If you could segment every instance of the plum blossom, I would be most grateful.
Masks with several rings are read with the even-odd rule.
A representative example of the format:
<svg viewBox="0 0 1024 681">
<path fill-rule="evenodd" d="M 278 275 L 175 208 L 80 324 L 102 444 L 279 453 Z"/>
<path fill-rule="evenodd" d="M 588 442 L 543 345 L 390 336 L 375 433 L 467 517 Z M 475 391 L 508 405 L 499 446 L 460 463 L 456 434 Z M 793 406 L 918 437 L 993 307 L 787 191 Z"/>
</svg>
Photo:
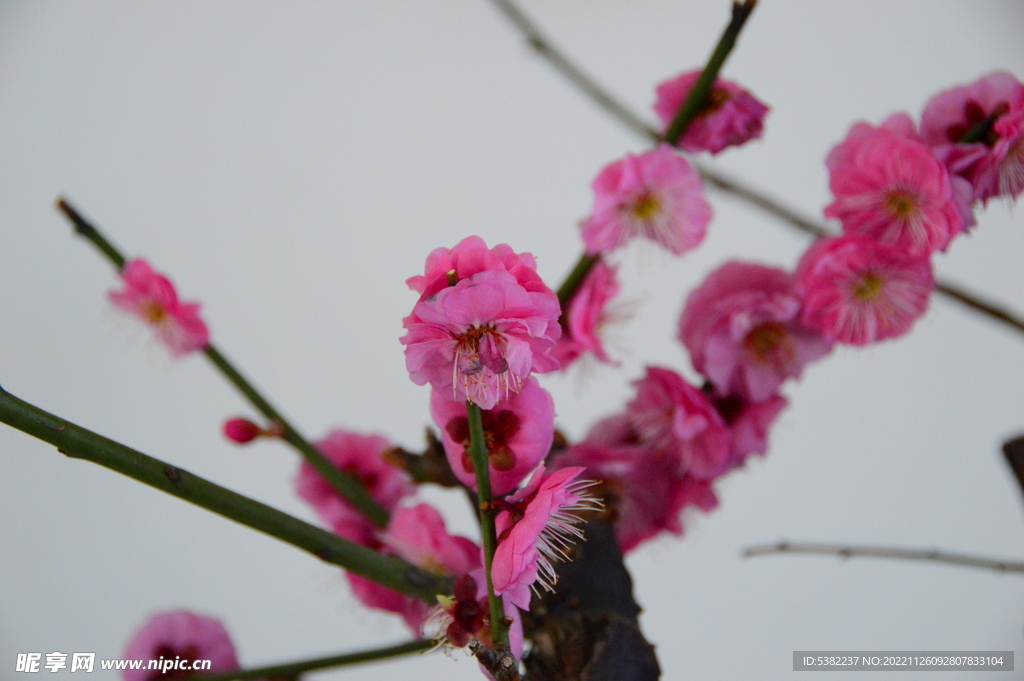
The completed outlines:
<svg viewBox="0 0 1024 681">
<path fill-rule="evenodd" d="M 154 615 L 133 635 L 124 653 L 124 659 L 149 660 L 180 660 L 189 663 L 199 660 L 209 660 L 211 664 L 206 673 L 230 672 L 240 669 L 233 644 L 223 624 L 217 619 L 184 611 L 169 611 Z M 189 677 L 193 673 L 191 669 L 148 669 L 145 662 L 140 669 L 125 669 L 123 673 L 125 681 L 162 681 Z"/>
<path fill-rule="evenodd" d="M 582 521 L 577 512 L 600 509 L 600 504 L 585 492 L 592 482 L 577 479 L 584 469 L 579 467 L 564 468 L 545 475 L 542 465 L 536 471 L 527 485 L 503 501 L 504 510 L 497 515 L 495 522 L 498 541 L 491 567 L 492 582 L 495 593 L 506 595 L 513 605 L 525 610 L 529 609 L 531 587 L 536 583 L 551 591 L 558 578 L 552 563 L 565 559 L 565 549 L 583 534 L 576 526 Z"/>
<path fill-rule="evenodd" d="M 915 320 L 925 312 L 930 294 L 936 285 L 928 259 L 915 258 L 896 248 L 863 236 L 849 235 L 820 240 L 805 253 L 797 267 L 797 287 L 804 299 L 803 323 L 832 340 L 857 346 L 902 335 L 908 331 Z"/>
<path fill-rule="evenodd" d="M 564 320 L 563 334 L 559 340 L 554 354 L 564 371 L 573 362 L 585 354 L 591 354 L 599 360 L 608 363 L 612 362 L 606 351 L 600 335 L 601 329 L 612 316 L 608 310 L 608 302 L 619 294 L 620 288 L 616 274 L 616 267 L 600 259 L 591 269 L 575 294 L 569 301 L 563 316 Z"/>
<path fill-rule="evenodd" d="M 966 178 L 973 189 L 973 197 L 984 202 L 994 196 L 1005 196 L 1015 199 L 1024 189 L 1024 85 L 1007 71 L 995 71 L 969 85 L 956 87 L 936 95 L 925 105 L 921 120 L 921 133 L 924 140 L 955 174 Z M 979 133 L 981 138 L 973 142 L 961 142 L 966 135 Z"/>
<path fill-rule="evenodd" d="M 512 491 L 547 456 L 552 444 L 554 429 L 554 404 L 550 395 L 532 375 L 524 383 L 520 392 L 497 402 L 491 410 L 482 410 L 481 414 L 489 457 L 492 494 L 502 495 Z M 470 437 L 466 403 L 450 401 L 448 393 L 434 389 L 431 394 L 431 412 L 434 422 L 441 431 L 442 442 L 452 471 L 459 480 L 472 489 L 476 490 L 476 479 L 473 464 L 468 453 Z"/>
<path fill-rule="evenodd" d="M 720 78 L 716 78 L 709 96 L 709 102 L 691 122 L 678 142 L 680 148 L 693 153 L 704 151 L 716 154 L 729 146 L 737 146 L 761 136 L 764 118 L 769 108 L 734 82 Z M 654 110 L 667 130 L 701 74 L 702 70 L 693 70 L 661 83 L 656 90 L 657 99 L 654 105 Z"/>
<path fill-rule="evenodd" d="M 657 243 L 678 256 L 696 247 L 703 240 L 712 212 L 704 196 L 700 177 L 687 161 L 678 155 L 665 143 L 653 150 L 636 156 L 629 155 L 606 166 L 592 182 L 595 198 L 592 214 L 582 225 L 582 237 L 588 253 L 595 254 L 615 249 L 634 237 L 641 236 Z"/>
<path fill-rule="evenodd" d="M 181 357 L 206 347 L 209 343 L 209 331 L 199 316 L 199 304 L 180 302 L 172 283 L 164 276 L 154 271 L 146 261 L 140 258 L 129 261 L 120 272 L 124 285 L 123 290 L 108 293 L 109 300 L 119 309 L 136 316 L 152 327 L 159 341 L 165 345 L 174 357 Z"/>
<path fill-rule="evenodd" d="M 430 383 L 435 389 L 448 391 L 454 400 L 470 400 L 483 409 L 491 409 L 502 398 L 519 391 L 530 372 L 545 372 L 557 369 L 558 364 L 551 354 L 561 333 L 558 301 L 549 290 L 531 292 L 518 283 L 514 275 L 505 270 L 487 270 L 475 274 L 420 301 L 403 323 L 408 331 L 401 341 L 406 347 L 406 365 L 413 381 L 420 385 Z"/>
<path fill-rule="evenodd" d="M 421 294 L 421 300 L 429 298 L 445 288 L 481 272 L 491 270 L 501 270 L 509 272 L 521 286 L 529 292 L 546 294 L 554 298 L 554 294 L 538 275 L 535 257 L 529 253 L 516 253 L 506 244 L 499 244 L 492 249 L 478 236 L 468 236 L 451 249 L 442 247 L 431 252 L 426 259 L 424 274 L 411 277 L 405 281 L 410 289 Z"/>
<path fill-rule="evenodd" d="M 751 454 L 764 455 L 768 448 L 768 432 L 771 425 L 788 404 L 787 400 L 780 395 L 773 395 L 765 400 L 758 402 L 751 402 L 738 396 L 712 397 L 715 407 L 729 426 L 730 434 L 730 453 L 727 468 L 732 469 L 743 465 Z"/>
<path fill-rule="evenodd" d="M 385 462 L 381 454 L 392 446 L 386 438 L 376 435 L 364 435 L 342 429 L 335 429 L 314 445 L 335 467 L 356 477 L 375 501 L 388 511 L 394 510 L 402 499 L 413 493 L 413 487 L 403 472 Z M 335 490 L 311 465 L 304 461 L 295 480 L 298 495 L 312 505 L 317 514 L 341 537 L 371 548 L 379 548 L 373 524 Z"/>
<path fill-rule="evenodd" d="M 731 261 L 709 274 L 703 283 L 689 295 L 680 319 L 678 336 L 689 352 L 695 369 L 710 379 L 719 394 L 737 394 L 755 402 L 765 400 L 772 396 L 786 378 L 798 378 L 805 364 L 830 352 L 831 344 L 820 335 L 804 327 L 800 320 L 802 301 L 796 290 L 793 275 L 782 270 L 758 264 Z"/>
<path fill-rule="evenodd" d="M 709 479 L 721 474 L 728 467 L 730 450 L 730 435 L 727 425 L 706 394 L 688 383 L 677 373 L 669 369 L 649 366 L 645 377 L 635 382 L 638 389 L 636 397 L 627 407 L 632 426 L 642 442 L 676 459 L 681 472 L 689 472 L 699 479 Z"/>
<path fill-rule="evenodd" d="M 825 216 L 841 219 L 845 233 L 869 236 L 887 245 L 897 247 L 915 256 L 924 257 L 938 250 L 945 250 L 951 239 L 965 229 L 964 215 L 971 213 L 963 201 L 967 198 L 956 193 L 948 170 L 917 136 L 912 122 L 906 114 L 895 114 L 878 128 L 862 122 L 854 125 L 845 140 L 831 150 L 826 160 L 830 176 L 830 187 L 836 199 L 825 209 Z"/>
</svg>

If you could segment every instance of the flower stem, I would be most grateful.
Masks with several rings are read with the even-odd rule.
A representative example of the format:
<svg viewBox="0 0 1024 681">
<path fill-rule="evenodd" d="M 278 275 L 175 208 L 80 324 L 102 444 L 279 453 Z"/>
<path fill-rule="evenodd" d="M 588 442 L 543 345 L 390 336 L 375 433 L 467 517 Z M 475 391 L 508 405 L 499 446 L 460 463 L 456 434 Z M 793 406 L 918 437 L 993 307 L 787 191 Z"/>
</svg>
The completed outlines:
<svg viewBox="0 0 1024 681">
<path fill-rule="evenodd" d="M 663 137 L 666 142 L 673 145 L 677 143 L 692 120 L 698 116 L 708 103 L 715 80 L 726 59 L 734 47 L 736 40 L 746 21 L 756 5 L 757 0 L 744 0 L 744 2 L 734 2 L 732 9 L 732 17 L 700 76 L 678 111 Z"/>
<path fill-rule="evenodd" d="M 489 454 L 485 439 L 481 411 L 477 405 L 467 401 L 467 412 L 470 436 L 469 455 L 472 461 L 477 483 L 478 507 L 484 558 L 484 565 L 490 615 L 492 638 L 495 647 L 508 648 L 508 630 L 504 623 L 504 613 L 502 600 L 494 593 L 493 582 L 491 574 L 493 558 L 497 542 L 494 517 L 491 511 L 491 489 L 489 477 Z"/>
<path fill-rule="evenodd" d="M 402 593 L 433 604 L 440 593 L 453 593 L 451 579 L 421 569 L 399 558 L 384 556 L 373 550 L 348 541 L 271 507 L 62 419 L 16 397 L 0 388 L 0 421 L 52 445 L 69 457 L 87 460 L 115 471 L 293 545 L 331 563 Z"/>
<path fill-rule="evenodd" d="M 287 421 L 226 358 L 212 343 L 202 350 L 212 364 L 249 400 L 251 404 L 269 420 L 280 424 L 284 432 L 283 439 L 299 452 L 312 467 L 341 495 L 358 509 L 378 527 L 386 527 L 389 513 L 373 499 L 357 478 L 336 468 Z M 126 262 L 124 255 L 106 239 L 98 229 L 88 221 L 64 198 L 60 196 L 56 203 L 57 207 L 73 224 L 76 232 L 87 239 L 104 255 L 108 258 L 118 271 L 122 270 Z"/>
<path fill-rule="evenodd" d="M 586 278 L 587 275 L 593 267 L 600 259 L 600 254 L 592 254 L 584 253 L 558 290 L 557 295 L 560 304 L 564 315 L 567 306 Z"/>
<path fill-rule="evenodd" d="M 291 663 L 210 675 L 199 674 L 186 677 L 190 681 L 238 681 L 255 678 L 295 678 L 298 674 L 310 671 L 354 664 L 390 658 L 428 650 L 436 644 L 430 640 L 406 642 L 398 645 L 346 654 L 300 661 Z"/>
</svg>

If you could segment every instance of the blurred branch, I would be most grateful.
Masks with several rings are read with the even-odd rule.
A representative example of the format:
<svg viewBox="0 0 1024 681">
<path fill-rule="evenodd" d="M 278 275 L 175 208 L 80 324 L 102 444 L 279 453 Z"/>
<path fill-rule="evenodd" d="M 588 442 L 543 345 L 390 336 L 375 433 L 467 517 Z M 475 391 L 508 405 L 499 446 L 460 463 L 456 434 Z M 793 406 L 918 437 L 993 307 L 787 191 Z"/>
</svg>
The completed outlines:
<svg viewBox="0 0 1024 681">
<path fill-rule="evenodd" d="M 239 681 L 247 679 L 292 679 L 305 672 L 391 658 L 418 652 L 426 652 L 436 645 L 430 640 L 408 642 L 394 646 L 296 662 L 211 675 L 197 674 L 185 677 L 184 681 Z"/>
<path fill-rule="evenodd" d="M 613 96 L 565 56 L 518 7 L 512 0 L 490 0 L 523 35 L 532 48 L 596 104 L 629 129 L 655 143 L 662 139 L 661 134 Z M 692 164 L 710 186 L 758 208 L 794 228 L 819 238 L 829 236 L 833 233 L 825 224 L 804 215 L 741 181 L 717 170 L 704 163 L 691 159 Z M 957 302 L 970 310 L 1002 323 L 1019 332 L 1024 332 L 1024 319 L 998 303 L 990 301 L 958 285 L 938 278 L 937 292 Z"/>
<path fill-rule="evenodd" d="M 851 546 L 816 542 L 794 543 L 783 541 L 778 543 L 747 547 L 742 553 L 742 557 L 753 557 L 785 553 L 802 554 L 833 555 L 841 558 L 862 557 L 932 562 L 1012 573 L 1024 573 L 1024 563 L 942 551 L 878 546 Z"/>
<path fill-rule="evenodd" d="M 399 558 L 386 556 L 363 546 L 350 542 L 271 507 L 64 420 L 16 397 L 0 388 L 0 421 L 54 446 L 64 455 L 93 462 L 293 545 L 331 563 L 409 596 L 434 604 L 437 594 L 452 593 L 452 584 L 449 578 L 421 569 Z"/>
<path fill-rule="evenodd" d="M 1024 434 L 1003 443 L 1002 450 L 1005 458 L 1015 476 L 1021 490 L 1024 491 Z"/>
</svg>

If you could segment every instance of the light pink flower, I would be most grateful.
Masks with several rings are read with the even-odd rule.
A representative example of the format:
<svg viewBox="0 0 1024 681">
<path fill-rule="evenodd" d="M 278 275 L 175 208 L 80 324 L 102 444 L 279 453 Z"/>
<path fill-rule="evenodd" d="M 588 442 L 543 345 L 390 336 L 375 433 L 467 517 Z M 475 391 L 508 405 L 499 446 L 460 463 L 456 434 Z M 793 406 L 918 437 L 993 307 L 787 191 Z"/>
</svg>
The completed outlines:
<svg viewBox="0 0 1024 681">
<path fill-rule="evenodd" d="M 805 364 L 828 354 L 831 344 L 820 335 L 804 327 L 800 320 L 801 300 L 796 291 L 793 276 L 783 270 L 758 264 L 731 261 L 709 274 L 703 283 L 689 295 L 680 319 L 678 336 L 689 352 L 695 369 L 710 379 L 719 394 L 739 394 L 752 401 L 762 401 L 772 396 L 786 378 L 798 378 Z"/>
<path fill-rule="evenodd" d="M 550 452 L 554 431 L 554 405 L 550 394 L 531 376 L 524 383 L 520 392 L 498 401 L 491 410 L 481 410 L 485 439 L 489 451 L 490 477 L 493 495 L 503 495 L 515 489 L 519 484 Z M 447 391 L 443 392 L 434 389 L 431 394 L 431 415 L 439 430 L 451 470 L 459 480 L 476 491 L 476 478 L 472 462 L 468 452 L 470 437 L 466 403 L 451 401 Z"/>
<path fill-rule="evenodd" d="M 518 283 L 529 292 L 548 294 L 554 298 L 554 294 L 537 273 L 535 257 L 529 253 L 516 254 L 508 244 L 499 244 L 492 249 L 478 236 L 471 236 L 462 240 L 453 249 L 439 248 L 431 252 L 426 259 L 424 275 L 413 276 L 405 281 L 409 288 L 421 294 L 421 300 L 432 296 L 444 288 L 480 272 L 491 270 L 504 270 L 513 275 Z"/>
<path fill-rule="evenodd" d="M 508 509 L 499 513 L 495 520 L 498 542 L 492 562 L 491 574 L 495 594 L 506 594 L 510 601 L 521 609 L 529 610 L 530 588 L 536 583 L 549 590 L 558 579 L 552 563 L 565 559 L 564 550 L 583 534 L 576 526 L 581 520 L 574 512 L 598 508 L 599 504 L 583 491 L 592 482 L 576 480 L 584 469 L 577 467 L 565 468 L 546 475 L 541 465 L 525 487 L 503 501 Z"/>
<path fill-rule="evenodd" d="M 925 312 L 930 294 L 936 286 L 928 259 L 911 257 L 901 250 L 862 236 L 848 235 L 818 241 L 804 254 L 797 268 L 797 286 L 804 299 L 803 322 L 828 338 L 839 342 L 860 345 L 899 336 L 907 332 L 915 320 Z"/>
<path fill-rule="evenodd" d="M 622 245 L 634 237 L 641 236 L 656 242 L 674 254 L 679 255 L 696 247 L 703 240 L 712 212 L 704 196 L 700 177 L 687 161 L 675 153 L 668 145 L 662 144 L 656 149 L 637 156 L 629 155 L 606 166 L 592 182 L 595 198 L 592 214 L 582 225 L 582 237 L 588 252 L 592 254 L 609 251 Z"/>
<path fill-rule="evenodd" d="M 373 499 L 389 512 L 395 509 L 400 501 L 414 491 L 404 472 L 387 464 L 382 458 L 383 452 L 392 446 L 383 436 L 364 435 L 341 429 L 334 429 L 323 439 L 313 444 L 338 469 L 351 474 L 361 481 Z M 303 462 L 295 479 L 296 489 L 300 497 L 312 505 L 319 516 L 340 536 L 351 541 L 374 548 L 379 546 L 375 535 L 376 529 L 357 509 L 339 495 L 329 483 L 307 463 Z"/>
<path fill-rule="evenodd" d="M 706 150 L 715 155 L 728 146 L 737 146 L 761 136 L 764 118 L 769 108 L 734 82 L 717 78 L 713 85 L 708 104 L 689 125 L 677 145 L 687 151 L 695 153 Z M 659 85 L 656 90 L 657 100 L 654 105 L 654 110 L 667 129 L 701 74 L 701 69 L 684 73 Z"/>
<path fill-rule="evenodd" d="M 898 247 L 915 256 L 926 256 L 937 250 L 945 250 L 951 239 L 964 229 L 964 218 L 947 169 L 917 137 L 912 122 L 905 114 L 896 114 L 878 128 L 862 122 L 855 124 L 844 141 L 832 149 L 826 160 L 830 175 L 830 187 L 836 199 L 825 209 L 825 216 L 841 219 L 845 233 L 869 236 L 887 245 Z"/>
<path fill-rule="evenodd" d="M 450 391 L 453 400 L 469 400 L 484 409 L 492 409 L 498 400 L 520 390 L 523 383 L 532 371 L 544 372 L 559 368 L 551 353 L 561 332 L 558 301 L 550 292 L 528 292 L 512 274 L 503 270 L 488 270 L 473 275 L 417 303 L 412 314 L 403 321 L 408 332 L 400 341 L 406 345 L 406 364 L 412 380 L 421 386 L 429 382 L 435 389 Z"/>
<path fill-rule="evenodd" d="M 928 102 L 922 114 L 921 132 L 925 141 L 954 173 L 967 179 L 973 187 L 974 198 L 985 201 L 994 196 L 1007 196 L 1015 199 L 1024 189 L 1024 85 L 1008 72 L 997 70 L 969 85 L 956 87 L 938 94 Z M 959 142 L 975 126 L 994 117 L 994 121 L 980 141 L 972 143 Z"/>
<path fill-rule="evenodd" d="M 152 617 L 133 635 L 124 653 L 124 659 L 147 660 L 175 660 L 180 657 L 183 662 L 193 662 L 197 660 L 208 660 L 212 663 L 206 673 L 232 672 L 239 669 L 234 646 L 225 628 L 219 620 L 185 611 L 173 611 L 160 613 Z M 192 670 L 168 669 L 165 674 L 159 669 L 146 669 L 149 663 L 144 663 L 141 669 L 126 669 L 123 673 L 125 681 L 161 681 L 188 677 Z"/>
<path fill-rule="evenodd" d="M 169 350 L 173 356 L 180 357 L 204 348 L 209 344 L 209 331 L 199 316 L 199 303 L 180 303 L 173 286 L 167 278 L 153 270 L 144 259 L 135 259 L 128 262 L 121 271 L 124 287 L 122 291 L 113 291 L 108 294 L 110 300 L 116 307 L 141 319 L 153 328 L 158 338 Z"/>
<path fill-rule="evenodd" d="M 700 479 L 710 479 L 722 473 L 729 463 L 730 437 L 726 424 L 705 393 L 689 384 L 673 370 L 649 366 L 645 377 L 635 382 L 638 389 L 636 397 L 627 407 L 631 422 L 641 442 L 677 458 L 680 473 L 688 472 Z"/>
<path fill-rule="evenodd" d="M 616 274 L 616 268 L 600 259 L 588 273 L 581 286 L 570 300 L 564 313 L 565 325 L 554 354 L 564 370 L 583 354 L 590 353 L 602 362 L 613 363 L 605 349 L 599 334 L 602 327 L 609 319 L 607 308 L 609 301 L 619 294 L 620 288 Z"/>
<path fill-rule="evenodd" d="M 425 570 L 446 575 L 465 575 L 480 567 L 480 547 L 465 537 L 448 535 L 444 521 L 439 512 L 427 504 L 422 503 L 412 507 L 399 509 L 394 512 L 387 528 L 379 537 L 383 552 L 388 555 L 396 555 Z M 424 623 L 432 607 L 424 602 L 401 594 L 355 574 L 347 573 L 355 596 L 366 606 L 400 614 L 415 635 L 421 635 Z"/>
</svg>

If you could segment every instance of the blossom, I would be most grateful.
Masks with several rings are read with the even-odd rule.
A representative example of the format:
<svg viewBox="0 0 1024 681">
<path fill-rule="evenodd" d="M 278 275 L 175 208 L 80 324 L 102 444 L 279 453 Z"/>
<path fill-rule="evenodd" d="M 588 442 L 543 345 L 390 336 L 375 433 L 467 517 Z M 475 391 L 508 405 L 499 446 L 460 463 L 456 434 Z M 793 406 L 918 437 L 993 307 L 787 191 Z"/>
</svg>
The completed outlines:
<svg viewBox="0 0 1024 681">
<path fill-rule="evenodd" d="M 544 458 L 550 450 L 554 431 L 554 405 L 550 394 L 531 376 L 524 383 L 520 392 L 498 401 L 492 409 L 481 412 L 485 441 L 489 455 L 489 472 L 493 495 L 502 495 L 512 491 Z M 476 490 L 476 479 L 473 464 L 469 454 L 470 435 L 466 403 L 450 401 L 448 393 L 434 389 L 431 394 L 431 412 L 434 422 L 440 430 L 443 444 L 451 470 L 459 480 L 472 489 Z"/>
<path fill-rule="evenodd" d="M 687 151 L 695 153 L 706 150 L 715 155 L 728 146 L 737 146 L 761 136 L 764 118 L 769 108 L 736 83 L 717 77 L 709 95 L 709 101 L 691 122 L 678 142 L 678 146 Z M 701 74 L 701 69 L 684 73 L 660 84 L 656 91 L 657 99 L 654 105 L 654 110 L 667 130 Z"/>
<path fill-rule="evenodd" d="M 787 400 L 780 395 L 773 395 L 762 401 L 754 402 L 734 396 L 712 398 L 716 408 L 728 425 L 730 433 L 730 450 L 728 469 L 732 469 L 743 465 L 746 459 L 752 454 L 765 455 L 768 447 L 768 430 L 777 417 L 788 404 Z"/>
<path fill-rule="evenodd" d="M 825 209 L 825 216 L 841 219 L 845 233 L 870 236 L 884 244 L 900 248 L 915 256 L 926 256 L 937 250 L 945 250 L 951 239 L 964 229 L 965 221 L 947 169 L 923 142 L 918 140 L 909 117 L 898 113 L 877 128 L 862 122 L 854 125 L 843 142 L 832 149 L 826 160 L 830 175 L 830 187 L 836 199 Z"/>
<path fill-rule="evenodd" d="M 148 663 L 143 663 L 141 669 L 124 669 L 124 681 L 161 681 L 188 677 L 192 674 L 191 663 L 197 660 L 210 660 L 210 666 L 205 673 L 231 672 L 239 669 L 234 646 L 225 628 L 219 620 L 185 611 L 170 611 L 154 615 L 133 635 L 124 653 L 124 659 L 175 661 L 179 659 L 178 667 L 188 665 L 188 669 L 147 669 Z"/>
<path fill-rule="evenodd" d="M 620 288 L 616 275 L 616 268 L 600 259 L 593 265 L 580 287 L 568 302 L 564 315 L 564 332 L 559 340 L 554 354 L 564 370 L 583 354 L 590 353 L 603 362 L 611 362 L 599 335 L 601 328 L 609 319 L 608 304 L 611 299 L 618 295 Z"/>
<path fill-rule="evenodd" d="M 361 482 L 371 497 L 387 511 L 395 509 L 401 500 L 412 493 L 413 488 L 403 472 L 387 464 L 382 457 L 383 452 L 392 446 L 383 436 L 364 435 L 341 429 L 336 429 L 314 444 L 330 463 L 340 470 L 352 475 Z M 309 463 L 304 461 L 301 465 L 295 481 L 297 492 L 338 535 L 351 541 L 374 548 L 378 547 L 373 524 L 335 490 Z"/>
<path fill-rule="evenodd" d="M 482 567 L 466 575 L 455 578 L 453 598 L 438 597 L 441 607 L 428 621 L 428 625 L 433 624 L 438 631 L 435 637 L 444 644 L 456 647 L 465 647 L 474 639 L 493 649 L 488 596 L 484 571 Z M 511 621 L 508 628 L 509 650 L 517 658 L 521 658 L 524 640 L 521 614 L 506 594 L 501 597 L 504 613 Z M 493 678 L 481 664 L 481 671 L 489 678 Z"/>
<path fill-rule="evenodd" d="M 436 389 L 450 391 L 453 400 L 470 400 L 483 409 L 492 409 L 500 398 L 519 391 L 531 371 L 544 372 L 557 369 L 558 365 L 551 353 L 561 332 L 558 301 L 550 291 L 531 292 L 518 283 L 514 275 L 504 270 L 487 270 L 475 274 L 418 302 L 410 315 L 403 322 L 408 331 L 401 341 L 406 347 L 406 365 L 413 381 L 421 386 L 429 382 Z"/>
<path fill-rule="evenodd" d="M 713 272 L 688 297 L 680 319 L 678 336 L 689 352 L 695 369 L 709 378 L 719 394 L 737 394 L 755 402 L 768 399 L 786 378 L 798 378 L 805 364 L 829 353 L 831 344 L 820 335 L 804 327 L 800 320 L 802 301 L 796 290 L 793 276 L 783 270 L 758 264 L 730 261 Z"/>
<path fill-rule="evenodd" d="M 421 300 L 432 296 L 452 284 L 484 271 L 501 270 L 509 272 L 523 288 L 532 293 L 542 293 L 555 297 L 536 271 L 536 260 L 531 253 L 516 253 L 506 244 L 499 244 L 492 249 L 478 236 L 471 236 L 462 240 L 453 249 L 439 248 L 431 252 L 426 259 L 424 274 L 411 277 L 405 281 L 409 288 L 421 294 Z"/>
<path fill-rule="evenodd" d="M 396 555 L 425 570 L 446 575 L 466 575 L 480 567 L 480 548 L 466 537 L 448 535 L 443 518 L 437 510 L 424 502 L 412 507 L 399 509 L 394 512 L 386 529 L 378 536 L 382 552 L 388 555 Z M 400 614 L 414 633 L 419 636 L 431 607 L 418 599 L 406 596 L 353 573 L 348 573 L 348 579 L 357 598 L 366 606 Z"/>
<path fill-rule="evenodd" d="M 831 340 L 858 345 L 899 336 L 907 332 L 915 320 L 926 311 L 929 295 L 935 286 L 929 260 L 911 257 L 901 250 L 862 236 L 848 235 L 818 241 L 804 254 L 797 268 L 797 287 L 804 299 L 803 322 Z"/>
<path fill-rule="evenodd" d="M 199 316 L 199 303 L 180 303 L 172 283 L 164 276 L 154 271 L 144 259 L 134 259 L 125 264 L 121 272 L 125 289 L 108 293 L 109 300 L 122 311 L 135 315 L 153 328 L 158 338 L 169 350 L 174 357 L 180 357 L 204 348 L 209 344 L 209 331 Z"/>
<path fill-rule="evenodd" d="M 926 105 L 921 116 L 921 133 L 925 141 L 954 173 L 967 179 L 973 187 L 974 198 L 984 201 L 999 195 L 1015 198 L 1024 190 L 1024 85 L 1008 72 L 995 71 L 969 85 L 956 87 L 937 94 Z M 979 140 L 968 143 L 960 142 L 970 132 L 987 124 Z"/>
<path fill-rule="evenodd" d="M 637 156 L 629 155 L 606 166 L 592 182 L 595 198 L 592 214 L 582 225 L 582 237 L 588 252 L 593 254 L 617 248 L 636 236 L 646 237 L 678 255 L 694 248 L 703 240 L 712 209 L 704 198 L 700 177 L 687 161 L 675 153 L 668 145 L 662 144 L 658 148 Z"/>
<path fill-rule="evenodd" d="M 506 594 L 513 604 L 524 610 L 529 610 L 530 588 L 536 583 L 549 590 L 558 579 L 552 563 L 565 559 L 565 550 L 576 539 L 582 537 L 582 532 L 575 526 L 582 521 L 574 512 L 599 508 L 599 504 L 584 492 L 591 482 L 576 480 L 584 469 L 579 467 L 563 468 L 547 475 L 541 465 L 526 486 L 503 501 L 507 510 L 500 511 L 495 520 L 498 541 L 491 567 L 492 584 L 496 594 Z"/>
<path fill-rule="evenodd" d="M 730 435 L 726 424 L 705 393 L 689 384 L 677 373 L 669 369 L 648 366 L 646 377 L 634 382 L 638 389 L 636 397 L 627 407 L 632 426 L 642 442 L 676 458 L 681 472 L 690 472 L 699 479 L 709 479 L 721 474 L 729 463 Z"/>
</svg>

